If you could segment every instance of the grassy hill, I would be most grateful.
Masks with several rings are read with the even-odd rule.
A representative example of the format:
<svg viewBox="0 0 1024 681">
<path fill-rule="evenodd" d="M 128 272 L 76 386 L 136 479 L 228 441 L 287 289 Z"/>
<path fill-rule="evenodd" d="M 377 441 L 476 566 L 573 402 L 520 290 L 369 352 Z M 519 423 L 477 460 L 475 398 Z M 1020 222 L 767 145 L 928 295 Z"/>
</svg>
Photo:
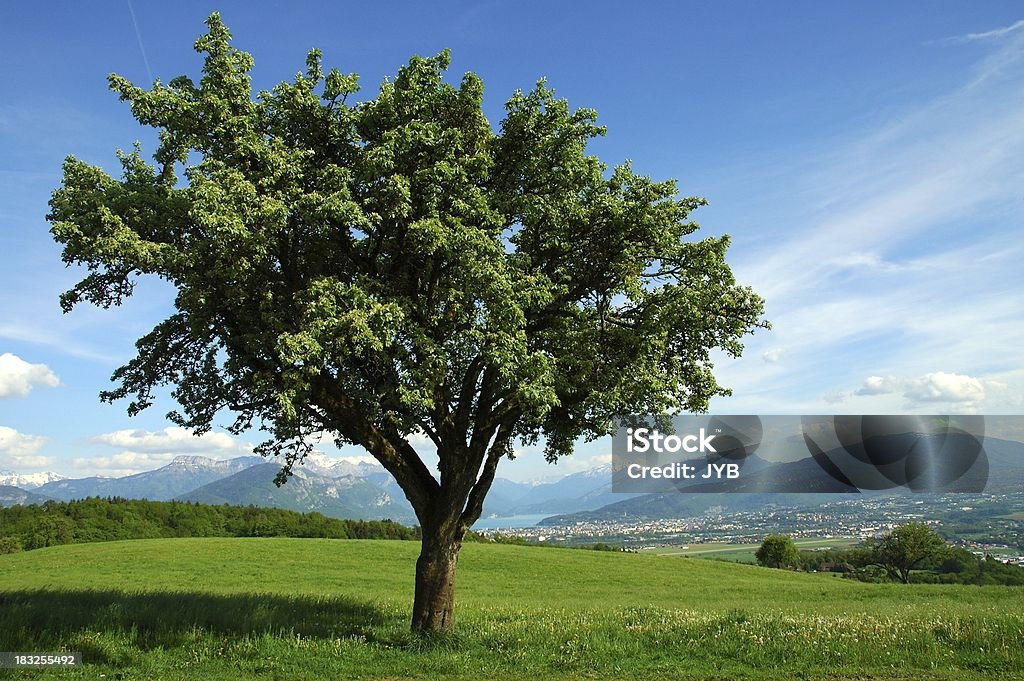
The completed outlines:
<svg viewBox="0 0 1024 681">
<path fill-rule="evenodd" d="M 4 671 L 12 678 L 250 679 L 419 678 L 697 678 L 960 679 L 1021 678 L 1024 673 L 1024 588 L 867 584 L 826 575 L 794 573 L 733 564 L 660 556 L 494 545 L 466 545 L 460 562 L 456 635 L 426 642 L 407 633 L 417 544 L 410 542 L 297 539 L 215 539 L 148 540 L 60 546 L 0 557 L 0 647 L 14 651 L 81 650 L 89 666 L 78 671 Z"/>
</svg>

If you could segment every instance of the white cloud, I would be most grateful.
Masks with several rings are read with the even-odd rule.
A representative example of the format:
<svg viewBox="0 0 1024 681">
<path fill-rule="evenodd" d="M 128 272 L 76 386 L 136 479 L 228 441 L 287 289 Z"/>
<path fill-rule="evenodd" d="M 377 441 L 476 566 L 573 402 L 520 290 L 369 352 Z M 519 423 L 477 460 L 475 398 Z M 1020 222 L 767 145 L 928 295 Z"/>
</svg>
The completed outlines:
<svg viewBox="0 0 1024 681">
<path fill-rule="evenodd" d="M 90 475 L 100 475 L 118 477 L 144 472 L 165 466 L 173 460 L 174 454 L 123 451 L 111 456 L 87 457 L 75 458 L 72 462 L 75 468 L 86 472 Z"/>
<path fill-rule="evenodd" d="M 100 435 L 92 438 L 93 442 L 126 449 L 125 455 L 134 455 L 139 452 L 172 455 L 186 452 L 204 454 L 216 457 L 235 456 L 252 453 L 252 446 L 236 440 L 227 434 L 211 431 L 197 437 L 185 428 L 174 426 L 155 432 L 138 429 L 126 429 Z"/>
<path fill-rule="evenodd" d="M 977 411 L 992 405 L 991 394 L 1006 391 L 1008 387 L 1003 381 L 939 371 L 927 373 L 918 377 L 871 376 L 865 379 L 861 387 L 853 392 L 853 396 L 870 399 L 870 406 L 862 399 L 858 403 L 864 413 L 871 409 L 880 413 L 900 408 L 899 399 L 903 400 L 902 408 L 911 410 L 924 409 L 934 410 L 940 404 L 959 411 Z"/>
<path fill-rule="evenodd" d="M 557 473 L 559 477 L 570 474 L 593 469 L 612 463 L 612 455 L 609 453 L 591 456 L 586 458 L 575 456 L 563 457 L 558 459 L 557 464 L 558 469 Z"/>
<path fill-rule="evenodd" d="M 23 434 L 12 428 L 0 425 L 0 462 L 3 468 L 23 469 L 30 468 L 39 468 L 51 465 L 55 460 L 51 457 L 41 456 L 36 453 L 47 442 L 47 437 Z"/>
<path fill-rule="evenodd" d="M 60 383 L 59 378 L 46 364 L 31 364 L 11 353 L 5 353 L 0 356 L 0 398 L 17 397 L 27 396 L 35 386 L 57 387 Z"/>
<path fill-rule="evenodd" d="M 927 374 L 911 383 L 904 394 L 909 400 L 924 402 L 981 402 L 985 397 L 985 389 L 983 383 L 979 379 L 964 375 L 941 372 L 936 372 Z"/>
<path fill-rule="evenodd" d="M 890 394 L 896 392 L 900 389 L 901 382 L 897 378 L 890 376 L 870 376 L 864 382 L 863 386 L 854 393 L 861 396 L 870 395 Z"/>
<path fill-rule="evenodd" d="M 226 459 L 252 454 L 252 445 L 238 441 L 224 433 L 208 432 L 198 437 L 185 428 L 174 426 L 156 432 L 139 429 L 118 430 L 91 438 L 91 442 L 124 449 L 113 455 L 75 458 L 72 462 L 74 467 L 85 474 L 118 477 L 149 471 L 168 465 L 176 456 L 183 454 L 204 456 L 214 459 Z"/>
<path fill-rule="evenodd" d="M 774 347 L 762 353 L 762 358 L 765 362 L 774 363 L 778 361 L 786 352 L 784 348 Z"/>
<path fill-rule="evenodd" d="M 426 433 L 422 431 L 417 431 L 412 433 L 406 438 L 409 444 L 419 451 L 424 449 L 429 450 L 437 449 L 434 443 Z"/>
</svg>

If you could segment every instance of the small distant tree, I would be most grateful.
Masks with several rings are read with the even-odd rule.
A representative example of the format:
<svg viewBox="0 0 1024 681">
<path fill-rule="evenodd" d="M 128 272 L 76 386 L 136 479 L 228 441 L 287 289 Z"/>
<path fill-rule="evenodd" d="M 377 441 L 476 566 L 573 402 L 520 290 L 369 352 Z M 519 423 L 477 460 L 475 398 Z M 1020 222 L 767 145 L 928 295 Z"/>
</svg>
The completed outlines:
<svg viewBox="0 0 1024 681">
<path fill-rule="evenodd" d="M 797 567 L 800 562 L 799 551 L 791 538 L 785 535 L 773 534 L 767 537 L 755 554 L 758 564 L 766 567 L 779 568 Z"/>
<path fill-rule="evenodd" d="M 949 547 L 936 532 L 923 523 L 911 523 L 896 528 L 876 541 L 871 541 L 860 554 L 860 561 L 866 566 L 876 566 L 884 570 L 891 579 L 909 583 L 911 571 L 927 561 L 940 559 L 949 553 Z"/>
</svg>

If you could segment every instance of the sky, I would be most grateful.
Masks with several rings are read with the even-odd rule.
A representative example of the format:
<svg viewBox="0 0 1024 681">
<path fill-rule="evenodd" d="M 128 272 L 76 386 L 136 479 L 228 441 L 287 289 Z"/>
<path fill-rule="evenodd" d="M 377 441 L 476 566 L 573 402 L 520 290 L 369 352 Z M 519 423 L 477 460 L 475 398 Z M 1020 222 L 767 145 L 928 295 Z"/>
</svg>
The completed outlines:
<svg viewBox="0 0 1024 681">
<path fill-rule="evenodd" d="M 227 458 L 249 453 L 260 433 L 232 437 L 219 428 L 199 439 L 167 422 L 168 399 L 130 419 L 123 403 L 100 403 L 113 371 L 134 356 L 134 341 L 169 313 L 174 292 L 159 284 L 145 282 L 124 306 L 107 311 L 83 306 L 62 315 L 57 298 L 83 275 L 64 266 L 45 217 L 50 194 L 60 185 L 62 159 L 69 154 L 117 173 L 116 149 L 154 150 L 154 137 L 105 86 L 111 71 L 142 85 L 200 72 L 201 57 L 191 48 L 211 11 L 220 11 L 237 47 L 254 55 L 254 89 L 267 89 L 303 70 L 307 50 L 320 47 L 326 67 L 360 74 L 364 100 L 414 54 L 429 55 L 451 48 L 450 82 L 471 70 L 484 80 L 486 115 L 497 128 L 508 96 L 542 78 L 573 107 L 595 108 L 608 133 L 588 148 L 611 167 L 629 158 L 635 171 L 658 180 L 676 178 L 682 195 L 703 196 L 711 203 L 691 216 L 702 225 L 699 235 L 731 235 L 728 259 L 738 280 L 763 295 L 772 329 L 748 337 L 741 359 L 715 355 L 716 377 L 734 393 L 711 402 L 712 414 L 1024 414 L 1024 229 L 1024 10 L 1018 2 L 555 3 L 539 2 L 342 3 L 124 2 L 7 2 L 0 10 L 0 394 L 0 469 L 23 473 L 54 471 L 69 477 L 130 474 L 164 465 L 178 453 Z M 522 447 L 515 461 L 503 462 L 498 475 L 523 481 L 577 471 L 610 461 L 611 438 L 579 444 L 576 455 L 551 467 L 536 448 Z M 339 451 L 326 441 L 320 448 L 327 456 L 368 457 L 354 447 Z"/>
</svg>

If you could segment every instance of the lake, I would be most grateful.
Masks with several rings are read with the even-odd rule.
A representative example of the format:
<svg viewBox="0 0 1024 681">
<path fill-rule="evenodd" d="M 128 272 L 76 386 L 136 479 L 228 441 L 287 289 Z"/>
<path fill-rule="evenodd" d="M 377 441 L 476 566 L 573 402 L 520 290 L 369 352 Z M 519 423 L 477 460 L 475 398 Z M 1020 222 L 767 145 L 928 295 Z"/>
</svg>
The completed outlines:
<svg viewBox="0 0 1024 681">
<path fill-rule="evenodd" d="M 535 526 L 539 521 L 552 515 L 553 514 L 530 514 L 493 518 L 481 518 L 473 525 L 472 529 L 477 530 L 516 529 Z"/>
</svg>

